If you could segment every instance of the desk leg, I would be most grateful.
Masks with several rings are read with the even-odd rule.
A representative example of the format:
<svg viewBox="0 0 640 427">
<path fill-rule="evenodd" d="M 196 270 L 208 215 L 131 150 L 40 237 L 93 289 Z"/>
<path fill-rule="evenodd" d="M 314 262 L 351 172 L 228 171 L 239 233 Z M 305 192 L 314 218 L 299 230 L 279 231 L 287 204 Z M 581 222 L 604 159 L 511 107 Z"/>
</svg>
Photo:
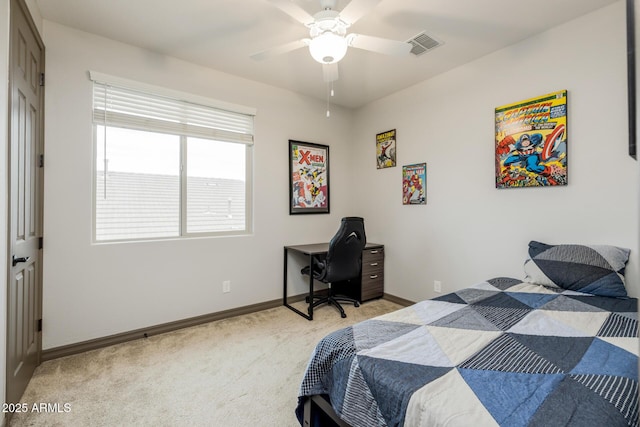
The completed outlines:
<svg viewBox="0 0 640 427">
<path fill-rule="evenodd" d="M 309 316 L 309 320 L 313 320 L 313 306 L 314 301 L 313 278 L 313 255 L 309 255 L 309 265 L 310 269 L 309 280 L 309 306 L 308 310 Z"/>
<path fill-rule="evenodd" d="M 313 308 L 314 307 L 310 306 L 310 310 L 308 315 L 304 313 L 292 306 L 288 304 L 287 299 L 288 294 L 287 289 L 288 280 L 287 276 L 288 264 L 288 250 L 285 246 L 284 251 L 284 259 L 283 264 L 284 268 L 283 273 L 283 305 L 293 311 L 302 316 L 308 320 L 313 320 Z M 312 296 L 313 298 L 313 281 L 312 283 L 313 278 L 311 276 L 310 281 L 310 295 L 311 301 L 313 301 Z M 312 257 L 310 255 L 310 266 L 312 261 Z"/>
<path fill-rule="evenodd" d="M 284 263 L 283 284 L 283 305 L 287 306 L 287 277 L 288 265 L 287 267 L 288 261 L 288 251 L 286 247 L 284 249 Z"/>
</svg>

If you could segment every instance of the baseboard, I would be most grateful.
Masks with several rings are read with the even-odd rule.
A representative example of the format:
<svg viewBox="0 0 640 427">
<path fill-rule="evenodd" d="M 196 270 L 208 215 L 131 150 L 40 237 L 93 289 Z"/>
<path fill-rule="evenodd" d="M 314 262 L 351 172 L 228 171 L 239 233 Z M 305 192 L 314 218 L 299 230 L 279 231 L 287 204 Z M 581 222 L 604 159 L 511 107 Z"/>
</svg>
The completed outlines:
<svg viewBox="0 0 640 427">
<path fill-rule="evenodd" d="M 73 355 L 151 336 L 165 333 L 228 318 L 252 313 L 282 306 L 282 298 L 261 303 L 231 309 L 149 327 L 72 344 L 43 350 L 41 357 L 42 362 L 59 358 Z M 407 306 L 413 304 L 413 302 L 388 294 L 384 294 L 383 298 L 401 305 Z M 292 303 L 304 300 L 307 295 L 302 294 L 286 298 L 288 302 Z"/>
<path fill-rule="evenodd" d="M 382 298 L 397 304 L 405 306 L 409 306 L 415 304 L 415 302 L 413 301 L 398 297 L 390 294 L 384 293 Z"/>
<path fill-rule="evenodd" d="M 277 307 L 282 305 L 282 299 L 265 302 L 217 312 L 153 326 L 72 344 L 43 350 L 41 360 L 44 361 L 55 359 L 130 341 L 198 325 L 228 318 L 260 311 Z M 305 295 L 289 297 L 287 301 L 294 302 L 299 301 L 304 299 Z"/>
</svg>

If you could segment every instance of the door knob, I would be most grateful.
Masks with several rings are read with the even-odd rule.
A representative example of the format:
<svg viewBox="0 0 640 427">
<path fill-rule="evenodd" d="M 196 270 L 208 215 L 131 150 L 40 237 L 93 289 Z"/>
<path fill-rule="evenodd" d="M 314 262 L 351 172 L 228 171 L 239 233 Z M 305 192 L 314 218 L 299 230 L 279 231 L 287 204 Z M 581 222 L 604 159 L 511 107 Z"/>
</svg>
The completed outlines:
<svg viewBox="0 0 640 427">
<path fill-rule="evenodd" d="M 20 257 L 16 258 L 15 256 L 16 255 L 12 256 L 12 266 L 14 266 L 14 267 L 19 263 L 27 262 L 28 261 L 30 257 Z"/>
</svg>

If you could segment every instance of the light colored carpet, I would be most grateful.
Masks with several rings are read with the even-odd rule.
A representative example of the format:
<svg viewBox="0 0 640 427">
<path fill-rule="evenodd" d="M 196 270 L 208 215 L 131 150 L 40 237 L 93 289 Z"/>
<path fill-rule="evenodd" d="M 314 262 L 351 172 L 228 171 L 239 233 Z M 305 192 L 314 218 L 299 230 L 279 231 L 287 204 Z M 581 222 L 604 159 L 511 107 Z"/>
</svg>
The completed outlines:
<svg viewBox="0 0 640 427">
<path fill-rule="evenodd" d="M 34 403 L 58 403 L 62 412 L 68 403 L 69 412 L 38 413 L 31 411 L 13 416 L 10 426 L 242 426 L 254 425 L 281 427 L 298 426 L 294 413 L 299 385 L 314 346 L 323 336 L 342 327 L 401 308 L 398 304 L 383 300 L 374 300 L 357 308 L 344 304 L 348 317 L 344 320 L 333 307 L 324 306 L 314 310 L 314 321 L 309 321 L 283 307 L 231 318 L 46 362 L 39 366 L 22 399 L 31 408 Z"/>
</svg>

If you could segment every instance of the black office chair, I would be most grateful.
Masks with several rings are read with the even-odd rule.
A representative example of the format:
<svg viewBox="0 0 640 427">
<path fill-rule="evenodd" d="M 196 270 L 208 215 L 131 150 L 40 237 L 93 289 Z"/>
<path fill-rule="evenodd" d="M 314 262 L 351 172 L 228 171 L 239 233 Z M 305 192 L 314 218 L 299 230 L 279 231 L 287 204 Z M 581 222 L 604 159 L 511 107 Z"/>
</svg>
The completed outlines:
<svg viewBox="0 0 640 427">
<path fill-rule="evenodd" d="M 363 218 L 357 217 L 346 217 L 341 220 L 340 228 L 329 243 L 328 250 L 325 259 L 313 259 L 313 279 L 329 284 L 328 296 L 314 296 L 314 301 L 307 300 L 312 308 L 325 303 L 333 305 L 340 311 L 342 319 L 347 317 L 339 302 L 352 302 L 356 308 L 360 303 L 355 299 L 344 296 L 337 296 L 331 288 L 332 283 L 357 279 L 361 273 L 361 259 L 366 240 Z M 312 274 L 308 266 L 302 269 L 301 273 L 307 275 Z"/>
</svg>

